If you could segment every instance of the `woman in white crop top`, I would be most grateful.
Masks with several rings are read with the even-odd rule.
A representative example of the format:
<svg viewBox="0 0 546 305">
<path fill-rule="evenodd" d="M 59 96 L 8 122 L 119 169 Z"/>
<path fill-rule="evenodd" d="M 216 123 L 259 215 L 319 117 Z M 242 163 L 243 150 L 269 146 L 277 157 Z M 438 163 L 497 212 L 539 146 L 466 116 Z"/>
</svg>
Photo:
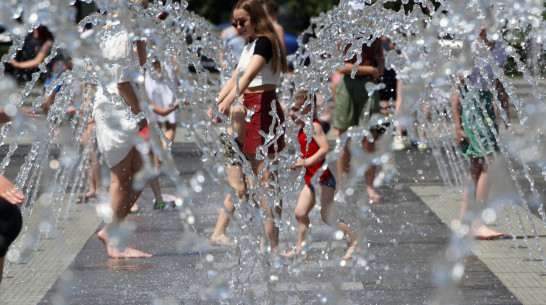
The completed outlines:
<svg viewBox="0 0 546 305">
<path fill-rule="evenodd" d="M 244 48 L 241 57 L 232 77 L 220 91 L 218 99 L 219 112 L 228 117 L 231 106 L 237 97 L 237 92 L 243 93 L 243 103 L 246 108 L 253 111 L 250 121 L 245 123 L 245 133 L 243 147 L 243 153 L 248 154 L 254 175 L 254 179 L 261 181 L 262 187 L 270 188 L 277 183 L 269 183 L 270 179 L 276 179 L 275 173 L 264 167 L 266 158 L 275 161 L 279 153 L 284 147 L 284 131 L 282 127 L 284 120 L 284 114 L 275 94 L 276 87 L 279 82 L 281 72 L 286 72 L 287 68 L 285 52 L 273 26 L 262 5 L 256 0 L 239 0 L 234 9 L 233 13 L 234 25 L 245 38 L 247 43 Z M 275 207 L 264 198 L 262 204 L 263 211 L 267 211 L 270 220 L 266 221 L 265 228 L 273 250 L 278 248 L 278 229 L 271 220 L 281 215 L 280 206 Z M 270 115 L 273 105 L 276 109 L 275 116 Z M 267 137 L 263 137 L 260 132 L 266 133 Z"/>
</svg>

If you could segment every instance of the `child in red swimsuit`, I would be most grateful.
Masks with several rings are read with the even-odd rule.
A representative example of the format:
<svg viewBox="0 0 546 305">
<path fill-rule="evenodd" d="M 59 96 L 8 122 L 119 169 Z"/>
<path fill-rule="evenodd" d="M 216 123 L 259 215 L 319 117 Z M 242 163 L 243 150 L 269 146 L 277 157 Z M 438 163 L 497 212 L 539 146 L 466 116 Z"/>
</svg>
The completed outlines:
<svg viewBox="0 0 546 305">
<path fill-rule="evenodd" d="M 295 216 L 298 222 L 298 242 L 295 250 L 288 252 L 283 256 L 290 258 L 296 255 L 302 254 L 302 248 L 306 234 L 310 224 L 309 213 L 314 206 L 316 201 L 316 195 L 315 190 L 311 182 L 312 177 L 318 172 L 320 173 L 319 188 L 321 195 L 321 218 L 325 223 L 330 224 L 334 221 L 338 222 L 338 227 L 349 240 L 348 245 L 349 247 L 342 259 L 350 259 L 353 253 L 356 249 L 356 242 L 354 234 L 345 222 L 335 218 L 336 213 L 331 213 L 330 209 L 333 202 L 336 182 L 334 176 L 328 168 L 322 170 L 325 161 L 325 157 L 329 150 L 329 144 L 321 124 L 316 117 L 316 102 L 311 102 L 305 103 L 308 94 L 307 90 L 299 90 L 296 96 L 296 103 L 290 110 L 290 117 L 298 124 L 302 126 L 299 132 L 298 137 L 302 155 L 291 169 L 306 168 L 305 179 L 306 185 L 302 190 L 299 197 L 295 211 Z M 314 134 L 310 140 L 304 132 L 304 127 L 306 123 L 303 118 L 311 112 L 313 110 L 313 118 L 312 125 L 314 130 Z M 306 256 L 305 251 L 303 251 L 304 259 Z"/>
</svg>

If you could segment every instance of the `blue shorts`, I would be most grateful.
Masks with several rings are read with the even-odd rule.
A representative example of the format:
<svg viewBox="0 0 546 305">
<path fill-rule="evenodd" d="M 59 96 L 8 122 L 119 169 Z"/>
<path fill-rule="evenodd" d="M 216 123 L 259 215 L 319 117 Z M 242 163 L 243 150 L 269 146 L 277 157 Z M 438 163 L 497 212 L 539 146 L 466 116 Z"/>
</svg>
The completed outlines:
<svg viewBox="0 0 546 305">
<path fill-rule="evenodd" d="M 322 185 L 330 187 L 334 190 L 336 189 L 336 181 L 334 176 L 332 176 L 332 177 L 328 179 L 318 183 L 321 185 Z M 307 185 L 314 194 L 315 192 L 315 190 L 313 185 L 311 184 L 309 185 Z"/>
<path fill-rule="evenodd" d="M 48 77 L 44 82 L 44 84 L 43 89 L 45 93 L 46 90 L 46 86 L 48 85 L 59 78 L 58 76 L 50 76 L 52 77 Z M 58 85 L 53 89 L 52 93 L 58 93 L 62 85 Z"/>
</svg>

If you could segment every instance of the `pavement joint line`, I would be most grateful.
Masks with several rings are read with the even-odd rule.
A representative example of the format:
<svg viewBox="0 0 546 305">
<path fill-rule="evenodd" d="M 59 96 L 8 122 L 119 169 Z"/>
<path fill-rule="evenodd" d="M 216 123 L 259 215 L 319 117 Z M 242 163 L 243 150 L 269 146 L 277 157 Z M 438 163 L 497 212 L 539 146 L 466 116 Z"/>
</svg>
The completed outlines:
<svg viewBox="0 0 546 305">
<path fill-rule="evenodd" d="M 477 241 L 476 247 L 473 251 L 476 255 L 515 296 L 523 305 L 543 305 L 546 301 L 546 278 L 542 275 L 546 273 L 546 269 L 539 260 L 530 261 L 527 248 L 515 248 L 512 238 L 487 241 Z M 459 212 L 462 196 L 450 193 L 445 187 L 437 186 L 410 186 L 411 190 L 451 229 L 451 222 L 459 218 Z M 535 224 L 541 245 L 546 245 L 546 231 L 544 226 L 536 225 L 543 223 L 540 218 L 532 215 L 532 220 Z M 537 258 L 536 244 L 527 219 L 522 217 L 526 232 L 529 236 L 529 244 Z M 499 223 L 501 232 L 509 232 L 508 227 L 504 213 L 498 213 L 497 223 Z M 514 208 L 506 209 L 516 233 L 520 230 L 514 215 Z M 432 194 L 441 194 L 441 200 L 437 200 Z M 520 215 L 525 215 L 523 209 L 517 205 Z"/>
<path fill-rule="evenodd" d="M 21 252 L 25 262 L 24 264 L 11 263 L 7 266 L 8 272 L 7 278 L 3 279 L 0 288 L 0 304 L 24 304 L 32 305 L 37 304 L 69 266 L 90 237 L 94 233 L 101 222 L 94 207 L 89 204 L 73 205 L 67 219 L 60 218 L 57 225 L 58 231 L 51 234 L 47 239 L 42 237 L 38 246 L 38 251 L 24 250 L 22 232 L 15 242 L 14 250 Z M 47 213 L 49 194 L 45 193 L 36 200 L 31 216 L 27 216 L 28 208 L 24 214 L 24 221 L 29 221 L 29 226 L 26 233 L 27 239 L 32 237 L 34 232 L 39 232 L 39 225 L 52 214 Z M 65 199 L 69 198 L 68 194 Z M 10 256 L 9 252 L 6 257 Z"/>
</svg>

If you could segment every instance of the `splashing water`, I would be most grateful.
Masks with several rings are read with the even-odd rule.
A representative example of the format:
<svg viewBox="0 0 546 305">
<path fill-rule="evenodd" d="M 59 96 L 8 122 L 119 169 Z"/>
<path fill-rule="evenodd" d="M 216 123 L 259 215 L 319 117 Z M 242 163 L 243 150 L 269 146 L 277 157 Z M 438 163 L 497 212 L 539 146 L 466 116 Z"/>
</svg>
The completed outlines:
<svg viewBox="0 0 546 305">
<path fill-rule="evenodd" d="M 212 61 L 221 75 L 230 75 L 234 66 L 220 64 L 222 52 L 226 62 L 234 62 L 231 52 L 224 52 L 220 38 L 200 16 L 186 10 L 187 3 L 155 2 L 145 10 L 123 1 L 95 0 L 100 12 L 86 17 L 78 26 L 73 25 L 74 8 L 68 1 L 26 1 L 5 1 L 0 4 L 0 24 L 11 34 L 13 45 L 1 61 L 9 62 L 23 45 L 24 35 L 42 23 L 55 33 L 54 48 L 66 49 L 73 57 L 75 66 L 45 88 L 48 94 L 58 85 L 63 84 L 45 121 L 25 118 L 19 110 L 23 104 L 31 104 L 36 111 L 46 99 L 42 96 L 33 99 L 31 92 L 40 77 L 37 71 L 21 90 L 5 74 L 1 65 L 0 96 L 8 98 L 1 101 L 13 120 L 0 130 L 0 144 L 9 146 L 0 166 L 0 172 L 4 172 L 23 137 L 30 137 L 32 145 L 13 183 L 27 195 L 22 207 L 23 219 L 31 219 L 39 191 L 45 188 L 50 197 L 40 233 L 32 233 L 25 225 L 18 245 L 12 246 L 20 253 L 35 251 L 41 241 L 73 207 L 74 198 L 87 186 L 86 168 L 89 163 L 92 145 L 83 146 L 83 135 L 92 113 L 90 105 L 68 122 L 64 116 L 70 104 L 82 110 L 92 84 L 105 92 L 114 79 L 104 72 L 107 64 L 101 52 L 99 34 L 81 38 L 80 33 L 87 22 L 100 29 L 107 24 L 127 28 L 131 40 L 144 39 L 147 43 L 147 58 L 165 62 L 174 57 L 181 68 L 188 68 L 181 76 L 180 85 L 174 83 L 164 71 L 151 73 L 153 78 L 166 84 L 178 101 L 186 100 L 184 119 L 179 124 L 200 150 L 203 167 L 187 184 L 182 181 L 168 150 L 164 150 L 159 139 L 165 137 L 156 124 L 151 122 L 151 129 L 157 135 L 150 148 L 135 138 L 135 144 L 144 157 L 151 148 L 163 161 L 158 171 L 172 180 L 181 199 L 177 206 L 185 232 L 195 232 L 194 201 L 207 182 L 227 187 L 219 142 L 219 130 L 225 130 L 231 123 L 212 124 L 206 115 L 207 109 L 215 104 L 222 80 L 204 68 L 204 56 Z M 328 77 L 346 61 L 357 55 L 353 77 L 359 62 L 363 43 L 369 45 L 383 35 L 390 37 L 400 52 L 391 51 L 385 54 L 386 66 L 397 71 L 406 88 L 401 113 L 395 120 L 407 126 L 413 123 L 412 113 L 418 112 L 418 122 L 427 130 L 426 138 L 446 186 L 454 192 L 461 192 L 468 175 L 468 164 L 459 151 L 453 131 L 454 121 L 449 101 L 456 71 L 466 75 L 475 66 L 486 76 L 488 63 L 495 62 L 490 53 L 480 48 L 473 62 L 470 47 L 482 25 L 488 27 L 493 38 L 502 39 L 517 29 L 525 29 L 533 44 L 528 53 L 539 59 L 545 50 L 546 33 L 541 15 L 544 9 L 542 1 L 499 1 L 492 3 L 481 1 L 437 1 L 439 8 L 429 1 L 418 1 L 411 12 L 387 10 L 383 6 L 385 1 L 363 1 L 360 9 L 354 9 L 354 3 L 343 1 L 335 8 L 311 20 L 311 26 L 304 32 L 312 37 L 306 45 L 299 41 L 300 47 L 294 57 L 294 73 L 278 90 L 279 100 L 289 109 L 294 100 L 295 89 L 305 87 L 314 95 L 321 95 L 327 101 L 331 100 Z M 504 86 L 514 106 L 520 126 L 519 136 L 493 131 L 495 140 L 502 145 L 493 158 L 500 160 L 496 165 L 508 173 L 502 178 L 492 176 L 491 186 L 513 185 L 511 193 L 496 192 L 489 205 L 500 214 L 512 209 L 517 216 L 516 223 L 506 216 L 515 247 L 521 247 L 516 237 L 522 235 L 531 260 L 538 259 L 546 266 L 546 262 L 536 226 L 546 226 L 546 216 L 542 207 L 545 192 L 534 185 L 546 181 L 546 168 L 544 136 L 546 108 L 541 103 L 542 96 L 536 77 L 511 46 L 506 51 L 532 89 L 532 96 L 524 100 L 518 97 L 511 79 L 499 68 L 492 65 L 493 74 Z M 255 303 L 254 293 L 264 289 L 271 304 L 304 303 L 305 294 L 294 287 L 287 289 L 296 295 L 295 301 L 276 293 L 281 288 L 279 276 L 299 276 L 302 267 L 297 263 L 284 264 L 270 249 L 259 250 L 266 215 L 251 202 L 236 203 L 237 211 L 232 219 L 237 225 L 236 237 L 240 246 L 234 255 L 237 265 L 231 267 L 227 285 L 215 271 L 214 256 L 202 252 L 202 264 L 208 272 L 210 288 L 203 298 L 233 300 L 239 303 Z M 384 220 L 375 215 L 366 196 L 354 198 L 364 173 L 372 163 L 384 166 L 380 181 L 390 183 L 396 169 L 389 165 L 392 156 L 385 136 L 376 143 L 374 154 L 362 153 L 361 140 L 372 136 L 367 125 L 352 128 L 339 138 L 334 149 L 326 158 L 326 164 L 334 164 L 348 142 L 353 156 L 353 168 L 336 195 L 336 202 L 356 216 L 356 231 L 361 249 L 350 272 L 341 272 L 329 281 L 331 286 L 315 292 L 322 302 L 331 304 L 358 303 L 341 294 L 341 286 L 368 268 L 368 263 L 376 258 L 368 243 L 370 219 L 379 231 Z M 264 155 L 265 164 L 279 174 L 266 189 L 257 182 L 247 189 L 251 201 L 263 195 L 272 210 L 299 192 L 303 171 L 295 175 L 290 169 L 297 159 L 293 151 L 298 151 L 297 133 L 300 128 L 287 119 L 284 130 L 287 147 L 273 161 Z M 446 291 L 460 280 L 460 261 L 472 247 L 470 237 L 455 233 L 437 277 L 441 279 L 438 303 L 449 303 L 452 297 Z M 296 241 L 297 227 L 277 217 L 275 223 L 287 239 Z M 145 158 L 145 165 L 135 181 L 141 185 L 156 173 L 151 161 Z M 332 261 L 345 267 L 330 250 L 323 249 L 316 268 L 321 269 Z M 134 62 L 123 60 L 119 63 L 141 84 L 141 68 Z M 542 224 L 534 224 L 529 205 L 529 192 L 538 202 Z M 508 117 L 497 97 L 494 80 L 488 80 L 488 87 L 503 119 Z M 249 164 L 245 161 L 242 172 L 253 181 L 261 181 L 261 174 L 255 177 Z M 283 134 L 274 134 L 272 125 L 269 132 L 261 134 L 270 143 Z M 38 68 L 45 73 L 47 63 L 56 56 L 53 51 Z M 107 210 L 99 214 L 106 223 L 111 222 L 112 215 Z M 480 121 L 474 132 L 485 129 L 492 122 Z M 332 240 L 338 242 L 343 238 L 332 228 Z M 530 228 L 536 247 L 532 246 L 525 227 Z M 251 283 L 258 278 L 265 282 L 265 288 Z M 428 105 L 430 117 L 423 115 L 422 104 Z M 151 117 L 150 107 L 144 107 L 143 117 Z M 367 85 L 370 97 L 379 87 Z M 156 18 L 163 11 L 167 16 L 162 22 Z M 472 112 L 484 113 L 487 109 L 468 109 Z M 69 124 L 72 134 L 57 131 L 66 129 Z M 146 63 L 143 67 L 152 72 L 150 64 Z M 310 241 L 305 247 L 306 251 L 313 245 Z M 236 147 L 233 136 L 228 139 Z M 15 21 L 22 16 L 23 24 Z M 345 55 L 340 51 L 349 46 Z M 260 150 L 267 151 L 269 143 Z"/>
</svg>

